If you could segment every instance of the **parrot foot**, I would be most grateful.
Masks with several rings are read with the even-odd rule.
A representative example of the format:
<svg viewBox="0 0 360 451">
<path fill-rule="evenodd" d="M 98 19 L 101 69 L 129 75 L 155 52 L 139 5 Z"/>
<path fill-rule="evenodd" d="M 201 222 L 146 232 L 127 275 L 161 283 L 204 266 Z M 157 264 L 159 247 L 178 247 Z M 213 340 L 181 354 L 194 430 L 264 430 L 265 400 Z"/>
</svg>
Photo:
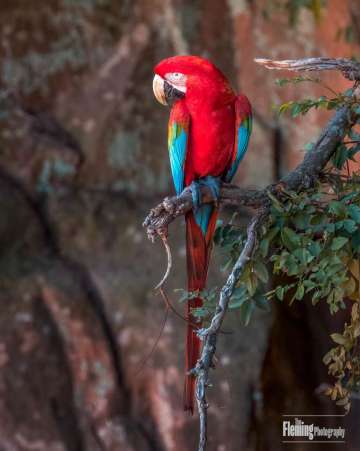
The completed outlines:
<svg viewBox="0 0 360 451">
<path fill-rule="evenodd" d="M 201 184 L 208 187 L 209 188 L 214 200 L 214 202 L 216 206 L 218 205 L 218 201 L 220 197 L 220 187 L 221 181 L 220 177 L 207 176 L 202 179 L 199 180 L 201 180 Z"/>
<path fill-rule="evenodd" d="M 201 197 L 200 182 L 195 180 L 190 184 L 189 188 L 191 192 L 193 204 L 193 210 L 196 211 L 199 209 L 201 202 Z"/>
<path fill-rule="evenodd" d="M 194 211 L 198 210 L 201 204 L 202 198 L 201 191 L 201 187 L 204 186 L 208 187 L 213 197 L 215 205 L 218 206 L 218 200 L 220 196 L 220 177 L 207 176 L 196 180 L 194 180 L 189 187 L 190 191 L 191 191 L 193 203 L 193 207 Z"/>
</svg>

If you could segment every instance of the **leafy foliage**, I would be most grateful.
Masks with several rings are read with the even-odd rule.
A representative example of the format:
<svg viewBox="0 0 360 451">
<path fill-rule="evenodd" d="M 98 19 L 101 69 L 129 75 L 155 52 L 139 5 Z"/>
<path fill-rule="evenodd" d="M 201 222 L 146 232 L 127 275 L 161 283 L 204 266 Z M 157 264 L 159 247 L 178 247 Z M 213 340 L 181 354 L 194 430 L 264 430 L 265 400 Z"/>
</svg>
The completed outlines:
<svg viewBox="0 0 360 451">
<path fill-rule="evenodd" d="M 352 95 L 354 90 L 349 89 L 342 93 L 337 93 L 324 83 L 318 78 L 306 77 L 300 76 L 300 77 L 277 79 L 276 82 L 278 86 L 282 87 L 291 84 L 296 84 L 304 82 L 310 82 L 319 84 L 331 92 L 332 96 L 331 99 L 323 95 L 316 99 L 313 98 L 303 99 L 296 101 L 291 101 L 284 103 L 277 108 L 279 115 L 280 115 L 288 111 L 294 119 L 297 116 L 306 114 L 310 110 L 314 108 L 317 109 L 322 108 L 328 110 L 333 110 L 345 105 L 357 105 L 357 100 Z"/>
<path fill-rule="evenodd" d="M 326 394 L 339 405 L 343 406 L 347 413 L 350 409 L 350 395 L 352 390 L 360 391 L 360 357 L 359 348 L 360 326 L 360 300 L 359 299 L 352 305 L 350 324 L 345 324 L 343 334 L 335 333 L 331 335 L 332 340 L 338 345 L 333 348 L 324 356 L 323 361 L 328 367 L 329 373 L 337 379 L 337 381 L 334 386 L 327 389 Z M 360 272 L 359 261 L 352 267 L 355 273 L 355 277 L 359 280 Z M 360 290 L 357 295 L 360 295 Z"/>
<path fill-rule="evenodd" d="M 282 190 L 282 202 L 269 193 L 272 202 L 270 222 L 265 225 L 257 253 L 252 261 L 248 263 L 247 267 L 239 281 L 239 286 L 230 304 L 230 308 L 237 308 L 242 306 L 244 302 L 249 302 L 254 306 L 268 306 L 271 299 L 283 301 L 285 296 L 292 302 L 303 299 L 306 294 L 314 305 L 321 299 L 326 300 L 332 313 L 336 313 L 341 308 L 345 308 L 344 298 L 356 295 L 357 281 L 348 268 L 360 255 L 360 184 L 341 182 L 343 190 L 341 194 L 335 195 L 335 187 L 320 185 L 311 191 L 298 194 L 294 192 Z M 215 242 L 227 250 L 229 257 L 225 267 L 231 266 L 236 260 L 240 252 L 243 238 L 241 228 L 228 224 L 216 230 Z M 292 282 L 266 292 L 270 269 L 273 274 L 290 277 Z M 336 177 L 336 184 L 340 182 Z"/>
</svg>

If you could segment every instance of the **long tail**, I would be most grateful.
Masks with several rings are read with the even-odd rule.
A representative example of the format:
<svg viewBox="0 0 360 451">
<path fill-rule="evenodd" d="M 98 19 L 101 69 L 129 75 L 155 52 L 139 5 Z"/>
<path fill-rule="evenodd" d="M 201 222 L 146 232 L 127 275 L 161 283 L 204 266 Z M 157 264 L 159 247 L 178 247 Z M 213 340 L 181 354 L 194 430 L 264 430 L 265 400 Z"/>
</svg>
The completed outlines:
<svg viewBox="0 0 360 451">
<path fill-rule="evenodd" d="M 205 288 L 211 251 L 213 234 L 214 234 L 218 210 L 211 205 L 203 205 L 195 213 L 189 212 L 186 216 L 186 238 L 187 256 L 188 292 L 200 291 Z M 201 327 L 201 323 L 191 314 L 191 310 L 195 307 L 202 307 L 202 301 L 201 297 L 195 297 L 187 302 L 186 313 L 186 317 L 189 322 L 187 326 L 186 351 L 186 370 L 184 390 L 184 410 L 188 411 L 192 414 L 194 409 L 195 381 L 195 376 L 187 374 L 195 366 L 200 355 L 201 343 L 196 333 L 196 328 Z"/>
</svg>

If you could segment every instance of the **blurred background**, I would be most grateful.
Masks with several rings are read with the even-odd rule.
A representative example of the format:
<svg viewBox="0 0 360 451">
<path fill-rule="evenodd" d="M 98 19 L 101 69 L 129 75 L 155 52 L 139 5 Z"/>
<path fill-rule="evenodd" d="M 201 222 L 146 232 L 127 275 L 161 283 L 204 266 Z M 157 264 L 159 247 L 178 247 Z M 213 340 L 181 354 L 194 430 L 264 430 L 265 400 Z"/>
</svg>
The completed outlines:
<svg viewBox="0 0 360 451">
<path fill-rule="evenodd" d="M 183 321 L 170 313 L 165 324 L 165 306 L 153 289 L 167 265 L 161 245 L 148 242 L 141 224 L 149 209 L 173 192 L 166 145 L 168 110 L 156 103 L 152 93 L 153 66 L 162 58 L 186 52 L 208 57 L 224 71 L 236 89 L 246 93 L 254 106 L 255 120 L 250 148 L 234 182 L 247 187 L 262 187 L 282 176 L 302 158 L 305 144 L 315 139 L 329 115 L 315 111 L 295 120 L 277 117 L 272 106 L 283 101 L 324 94 L 323 88 L 305 83 L 280 89 L 274 82 L 279 75 L 253 63 L 255 57 L 283 59 L 311 56 L 348 57 L 359 56 L 360 30 L 359 1 L 259 0 L 2 0 L 0 7 L 0 208 L 0 303 L 0 449 L 6 451 L 36 450 L 59 451 L 179 451 L 196 449 L 198 420 L 182 411 L 183 356 L 185 327 Z M 328 335 L 342 327 L 345 318 L 331 317 L 325 304 L 315 308 L 303 301 L 289 308 L 286 304 L 274 305 L 271 313 L 258 312 L 246 328 L 235 314 L 229 316 L 225 328 L 232 333 L 219 337 L 217 370 L 211 373 L 215 388 L 209 390 L 209 451 L 316 450 L 318 445 L 282 445 L 282 414 L 342 414 L 318 389 L 329 381 L 322 358 L 330 346 Z M 175 261 L 167 289 L 175 304 L 178 294 L 172 290 L 185 287 L 184 225 L 180 219 L 171 226 L 170 237 Z M 328 449 L 360 449 L 359 402 L 356 398 L 348 417 L 327 418 L 325 425 L 346 426 L 346 445 L 326 445 Z M 221 285 L 227 275 L 219 270 L 221 256 L 216 249 L 210 286 Z M 345 90 L 350 84 L 334 73 L 323 77 L 334 90 Z"/>
</svg>

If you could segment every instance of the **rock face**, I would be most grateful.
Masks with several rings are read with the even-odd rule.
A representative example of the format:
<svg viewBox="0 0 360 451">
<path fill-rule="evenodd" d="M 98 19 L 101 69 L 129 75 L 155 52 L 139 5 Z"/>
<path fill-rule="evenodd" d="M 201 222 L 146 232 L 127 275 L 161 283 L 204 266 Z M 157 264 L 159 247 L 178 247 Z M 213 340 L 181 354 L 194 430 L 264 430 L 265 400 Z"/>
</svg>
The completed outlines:
<svg viewBox="0 0 360 451">
<path fill-rule="evenodd" d="M 351 56 L 359 47 L 334 38 L 338 29 L 346 27 L 355 14 L 354 4 L 330 0 L 318 25 L 308 10 L 301 10 L 296 27 L 289 27 L 287 13 L 282 10 L 270 10 L 268 19 L 263 13 L 268 2 L 176 0 L 140 0 L 117 2 L 113 0 L 41 1 L 36 12 L 30 2 L 4 0 L 0 6 L 2 77 L 6 103 L 0 124 L 0 201 L 1 205 L 0 232 L 1 255 L 0 264 L 0 449 L 7 451 L 38 450 L 57 451 L 179 451 L 197 449 L 197 418 L 184 415 L 182 404 L 184 320 L 166 311 L 163 301 L 152 289 L 161 276 L 166 263 L 161 245 L 147 242 L 141 223 L 148 210 L 172 190 L 166 146 L 167 111 L 156 104 L 151 92 L 152 66 L 163 57 L 184 52 L 205 55 L 215 61 L 238 87 L 249 96 L 255 108 L 255 125 L 250 150 L 235 181 L 244 185 L 267 184 L 294 165 L 301 157 L 300 148 L 318 132 L 326 116 L 313 112 L 304 119 L 278 122 L 271 110 L 271 104 L 306 95 L 322 95 L 321 88 L 303 85 L 280 90 L 273 84 L 276 75 L 254 65 L 253 57 L 288 58 L 314 55 Z M 333 406 L 317 396 L 314 389 L 327 380 L 320 360 L 329 345 L 328 336 L 338 325 L 305 303 L 290 309 L 277 305 L 272 314 L 258 313 L 247 328 L 242 327 L 235 314 L 228 318 L 225 328 L 233 333 L 220 336 L 218 366 L 211 376 L 215 388 L 209 391 L 209 451 L 281 450 L 281 415 L 295 413 L 333 413 Z M 175 261 L 167 290 L 178 310 L 183 310 L 173 289 L 185 286 L 184 224 L 180 221 L 172 226 L 170 238 Z M 348 430 L 347 449 L 358 449 L 360 438 L 353 424 L 360 408 L 354 400 L 354 411 L 344 421 Z M 217 251 L 209 285 L 220 286 L 225 276 L 217 271 L 222 259 Z M 346 89 L 346 80 L 332 76 L 326 79 L 336 90 Z"/>
</svg>

